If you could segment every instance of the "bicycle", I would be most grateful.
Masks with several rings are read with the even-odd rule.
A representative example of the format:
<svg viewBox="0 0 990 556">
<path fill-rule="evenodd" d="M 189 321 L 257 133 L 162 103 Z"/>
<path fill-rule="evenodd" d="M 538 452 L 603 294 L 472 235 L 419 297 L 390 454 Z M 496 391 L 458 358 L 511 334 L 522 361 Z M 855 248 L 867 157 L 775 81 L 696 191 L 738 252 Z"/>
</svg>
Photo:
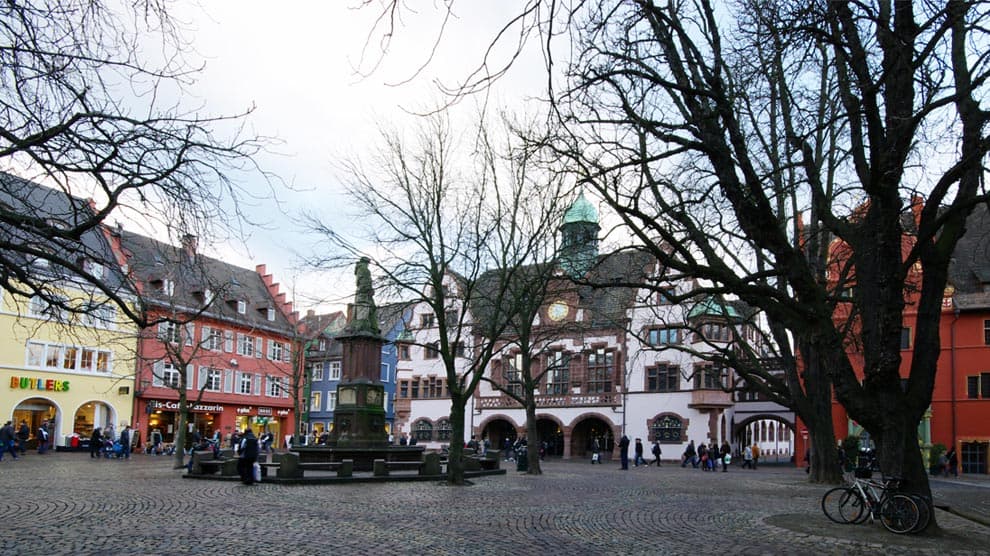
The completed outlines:
<svg viewBox="0 0 990 556">
<path fill-rule="evenodd" d="M 831 489 L 824 494 L 821 504 L 823 511 L 830 520 L 842 524 L 850 523 L 855 524 L 862 523 L 868 519 L 872 522 L 879 518 L 882 525 L 891 532 L 899 534 L 922 531 L 927 527 L 931 516 L 931 509 L 928 502 L 919 496 L 897 492 L 901 482 L 900 478 L 888 477 L 880 481 L 872 480 L 870 471 L 857 469 L 854 478 L 845 477 L 849 485 Z"/>
</svg>

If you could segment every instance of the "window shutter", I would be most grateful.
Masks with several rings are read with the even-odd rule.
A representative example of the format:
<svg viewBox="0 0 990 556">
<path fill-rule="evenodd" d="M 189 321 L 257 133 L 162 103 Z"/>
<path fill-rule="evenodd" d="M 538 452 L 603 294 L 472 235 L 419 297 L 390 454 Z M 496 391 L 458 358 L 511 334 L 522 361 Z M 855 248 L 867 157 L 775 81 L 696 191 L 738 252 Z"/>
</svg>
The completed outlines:
<svg viewBox="0 0 990 556">
<path fill-rule="evenodd" d="M 152 371 L 153 375 L 152 380 L 152 385 L 155 386 L 160 387 L 164 386 L 163 374 L 164 370 L 164 362 L 159 361 L 154 363 Z"/>
<path fill-rule="evenodd" d="M 243 337 L 244 335 L 238 332 L 237 337 L 236 348 L 236 352 L 240 355 L 246 355 L 243 351 L 243 347 L 244 343 Z"/>
<path fill-rule="evenodd" d="M 233 371 L 229 369 L 224 370 L 223 391 L 226 393 L 231 393 L 233 390 Z"/>
<path fill-rule="evenodd" d="M 186 383 L 187 389 L 195 389 L 195 374 L 194 367 L 191 363 L 186 366 Z"/>
<path fill-rule="evenodd" d="M 190 322 L 186 322 L 184 326 L 184 343 L 188 346 L 193 345 L 195 337 L 194 333 L 195 327 L 194 323 Z"/>
<path fill-rule="evenodd" d="M 206 383 L 208 371 L 208 367 L 201 366 L 199 372 L 199 379 L 197 385 L 197 389 L 202 389 Z"/>
<path fill-rule="evenodd" d="M 207 326 L 202 326 L 201 329 L 201 341 L 205 342 L 209 339 L 211 331 L 211 327 Z"/>
<path fill-rule="evenodd" d="M 289 398 L 289 381 L 288 377 L 281 378 L 282 384 L 282 398 Z"/>
<path fill-rule="evenodd" d="M 274 343 L 270 338 L 267 342 L 267 347 L 266 358 L 269 360 L 274 360 Z"/>
<path fill-rule="evenodd" d="M 260 396 L 262 391 L 262 378 L 260 374 L 256 374 L 254 382 L 255 387 L 254 390 L 254 396 Z"/>
<path fill-rule="evenodd" d="M 233 338 L 233 332 L 228 330 L 229 331 L 224 331 L 224 352 L 230 353 L 234 351 Z"/>
<path fill-rule="evenodd" d="M 255 340 L 255 354 L 254 354 L 256 358 L 263 358 L 263 338 L 257 337 Z"/>
<path fill-rule="evenodd" d="M 162 341 L 166 337 L 167 329 L 167 322 L 160 322 L 158 325 L 158 329 L 157 338 Z"/>
</svg>

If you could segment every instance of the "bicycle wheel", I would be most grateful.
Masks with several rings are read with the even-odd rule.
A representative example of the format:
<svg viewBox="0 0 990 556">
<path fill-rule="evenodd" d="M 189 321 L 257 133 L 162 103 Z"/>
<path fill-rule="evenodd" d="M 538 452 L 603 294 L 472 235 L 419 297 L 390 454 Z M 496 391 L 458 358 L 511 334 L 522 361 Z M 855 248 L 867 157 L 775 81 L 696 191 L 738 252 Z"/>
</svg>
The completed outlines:
<svg viewBox="0 0 990 556">
<path fill-rule="evenodd" d="M 918 523 L 919 519 L 919 511 L 917 503 L 909 496 L 901 494 L 893 494 L 883 501 L 879 509 L 881 523 L 890 531 L 897 534 L 902 534 L 911 532 Z"/>
<path fill-rule="evenodd" d="M 854 489 L 849 487 L 836 487 L 826 492 L 821 501 L 822 510 L 829 519 L 836 523 L 845 524 L 856 523 L 860 518 L 865 508 L 865 504 L 858 492 Z"/>
<path fill-rule="evenodd" d="M 913 494 L 910 495 L 917 505 L 919 512 L 919 517 L 918 522 L 911 531 L 913 533 L 919 533 L 925 530 L 931 522 L 931 517 L 933 513 L 933 508 L 930 501 L 922 496 Z"/>
</svg>

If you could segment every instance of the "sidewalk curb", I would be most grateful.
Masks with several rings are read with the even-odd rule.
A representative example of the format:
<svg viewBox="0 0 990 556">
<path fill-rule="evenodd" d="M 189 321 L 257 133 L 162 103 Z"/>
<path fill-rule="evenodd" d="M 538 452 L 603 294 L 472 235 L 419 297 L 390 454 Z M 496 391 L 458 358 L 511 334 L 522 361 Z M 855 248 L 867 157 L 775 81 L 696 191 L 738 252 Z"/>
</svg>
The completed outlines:
<svg viewBox="0 0 990 556">
<path fill-rule="evenodd" d="M 934 507 L 952 514 L 987 527 L 990 527 L 990 518 L 964 511 L 958 510 L 948 505 L 935 505 Z"/>
</svg>

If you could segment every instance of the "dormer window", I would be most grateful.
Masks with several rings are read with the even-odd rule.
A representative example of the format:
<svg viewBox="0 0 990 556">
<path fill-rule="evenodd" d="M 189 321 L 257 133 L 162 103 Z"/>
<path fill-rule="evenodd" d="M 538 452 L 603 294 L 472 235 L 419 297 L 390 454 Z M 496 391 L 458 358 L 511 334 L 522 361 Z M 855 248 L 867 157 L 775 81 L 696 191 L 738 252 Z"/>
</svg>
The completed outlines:
<svg viewBox="0 0 990 556">
<path fill-rule="evenodd" d="M 274 321 L 275 319 L 275 309 L 271 307 L 270 306 L 267 310 L 267 320 L 270 321 Z"/>
<path fill-rule="evenodd" d="M 175 284 L 173 280 L 166 278 L 161 281 L 161 290 L 165 295 L 170 296 L 174 295 Z"/>
<path fill-rule="evenodd" d="M 246 308 L 247 306 L 246 301 L 242 300 L 237 300 L 236 302 L 237 312 L 240 314 L 245 314 L 246 312 Z"/>
</svg>

